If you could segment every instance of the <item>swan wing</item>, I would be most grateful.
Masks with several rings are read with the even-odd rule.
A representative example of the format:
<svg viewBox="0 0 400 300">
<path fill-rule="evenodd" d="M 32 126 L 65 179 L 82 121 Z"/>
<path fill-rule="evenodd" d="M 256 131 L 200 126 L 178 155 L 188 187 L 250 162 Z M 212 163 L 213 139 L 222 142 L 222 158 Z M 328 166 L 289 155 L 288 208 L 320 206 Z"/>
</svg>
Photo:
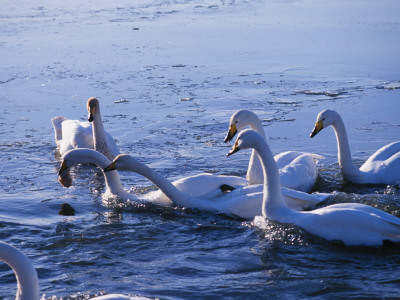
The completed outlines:
<svg viewBox="0 0 400 300">
<path fill-rule="evenodd" d="M 237 197 L 232 197 L 229 201 L 221 202 L 221 208 L 220 210 L 229 212 L 240 217 L 248 219 L 253 218 L 262 214 L 262 209 L 263 195 L 262 191 L 257 193 L 252 193 L 244 195 Z"/>
<path fill-rule="evenodd" d="M 105 133 L 107 144 L 108 149 L 110 153 L 113 157 L 115 157 L 120 154 L 120 152 L 115 140 L 109 133 L 105 131 Z"/>
<path fill-rule="evenodd" d="M 279 173 L 281 180 L 282 186 L 292 189 L 301 191 L 305 192 L 309 192 L 315 184 L 318 174 L 318 170 L 313 157 L 307 154 L 303 154 L 296 157 L 287 165 L 279 169 Z"/>
<path fill-rule="evenodd" d="M 216 175 L 208 173 L 202 173 L 197 175 L 187 177 L 174 181 L 173 183 L 180 191 L 189 195 L 193 197 L 202 197 L 216 190 L 219 190 L 220 187 L 225 184 L 236 188 L 237 187 L 245 186 L 247 184 L 247 180 L 241 177 L 235 176 Z"/>
<path fill-rule="evenodd" d="M 388 159 L 394 155 L 400 152 L 400 141 L 398 142 L 394 142 L 383 147 L 378 150 L 371 156 L 368 159 L 360 169 L 361 170 L 367 171 L 368 166 L 369 166 L 375 162 L 379 162 L 384 161 Z"/>
<path fill-rule="evenodd" d="M 66 118 L 57 116 L 59 117 L 53 117 L 51 120 L 52 125 L 54 129 L 55 135 L 55 140 L 57 145 L 57 147 L 62 139 L 62 122 L 66 120 Z"/>
<path fill-rule="evenodd" d="M 282 195 L 286 204 L 289 208 L 294 209 L 299 211 L 315 206 L 315 205 L 328 199 L 332 195 L 327 193 L 313 193 L 311 194 L 283 187 L 281 189 Z"/>
<path fill-rule="evenodd" d="M 81 122 L 77 120 L 64 120 L 61 124 L 62 140 L 60 140 L 58 145 L 59 147 L 60 154 L 63 154 L 69 150 L 76 148 L 89 148 L 93 149 L 93 142 L 91 126 L 90 122 Z"/>
<path fill-rule="evenodd" d="M 360 171 L 371 174 L 373 177 L 372 183 L 395 184 L 400 182 L 400 142 L 394 142 L 390 144 L 383 147 L 376 152 L 360 167 Z"/>
<path fill-rule="evenodd" d="M 323 156 L 311 153 L 306 152 L 294 151 L 285 151 L 274 156 L 274 158 L 277 164 L 279 169 L 280 169 L 288 165 L 299 156 L 307 155 L 313 157 L 316 163 L 319 160 L 324 158 Z"/>
</svg>

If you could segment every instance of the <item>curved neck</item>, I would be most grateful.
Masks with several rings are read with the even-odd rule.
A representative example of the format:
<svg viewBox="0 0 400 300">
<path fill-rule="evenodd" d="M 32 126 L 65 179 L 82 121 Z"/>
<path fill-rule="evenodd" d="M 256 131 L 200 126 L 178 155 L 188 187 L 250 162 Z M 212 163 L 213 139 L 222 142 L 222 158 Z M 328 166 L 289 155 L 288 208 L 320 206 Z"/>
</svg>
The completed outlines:
<svg viewBox="0 0 400 300">
<path fill-rule="evenodd" d="M 106 185 L 110 192 L 113 194 L 125 199 L 130 197 L 131 195 L 127 192 L 126 192 L 122 185 L 118 172 L 115 170 L 107 172 L 103 172 L 103 173 L 105 177 Z"/>
<path fill-rule="evenodd" d="M 255 114 L 251 114 L 250 116 L 249 114 L 248 126 L 249 124 L 250 128 L 254 130 L 260 134 L 264 139 L 265 141 L 266 137 L 265 132 L 260 119 Z"/>
<path fill-rule="evenodd" d="M 180 191 L 169 181 L 160 174 L 147 166 L 135 160 L 135 163 L 128 166 L 130 170 L 134 171 L 139 174 L 145 177 L 154 183 L 173 203 L 179 206 L 188 206 L 191 204 L 187 199 L 191 197 L 185 194 Z"/>
<path fill-rule="evenodd" d="M 0 260 L 2 260 L 6 263 L 13 269 L 17 279 L 18 291 L 17 289 L 16 300 L 39 300 L 39 283 L 36 270 L 30 261 L 25 255 L 15 248 L 7 244 L 0 242 Z"/>
<path fill-rule="evenodd" d="M 72 158 L 75 164 L 82 163 L 91 163 L 96 165 L 103 170 L 109 165 L 111 164 L 111 161 L 101 153 L 97 151 L 90 149 L 75 149 L 68 152 L 64 157 L 64 161 Z M 121 182 L 118 172 L 114 170 L 109 172 L 103 172 L 105 179 L 107 187 L 112 194 L 125 198 L 129 195 L 124 189 Z"/>
<path fill-rule="evenodd" d="M 257 140 L 254 145 L 254 148 L 257 152 L 261 160 L 262 164 L 264 179 L 263 201 L 262 212 L 263 217 L 271 219 L 276 221 L 276 216 L 279 210 L 290 210 L 286 205 L 283 199 L 281 192 L 281 185 L 279 173 L 279 170 L 275 161 L 272 153 L 267 143 L 263 140 Z"/>
<path fill-rule="evenodd" d="M 263 172 L 261 162 L 259 157 L 255 149 L 253 149 L 250 157 L 249 162 L 247 173 L 247 178 L 249 182 L 249 185 L 260 184 L 264 183 L 263 182 Z M 252 114 L 249 120 L 248 124 L 251 128 L 257 132 L 266 140 L 266 136 L 262 124 L 260 120 L 257 116 Z"/>
<path fill-rule="evenodd" d="M 332 125 L 336 136 L 337 141 L 338 153 L 338 161 L 340 166 L 342 170 L 343 175 L 345 178 L 358 176 L 360 174 L 360 170 L 353 164 L 347 133 L 342 118 L 339 116 L 338 120 Z"/>
<path fill-rule="evenodd" d="M 92 134 L 93 134 L 94 149 L 104 154 L 108 159 L 113 160 L 114 158 L 110 152 L 108 146 L 106 138 L 106 134 L 104 129 L 100 111 L 99 109 L 93 116 Z"/>
</svg>

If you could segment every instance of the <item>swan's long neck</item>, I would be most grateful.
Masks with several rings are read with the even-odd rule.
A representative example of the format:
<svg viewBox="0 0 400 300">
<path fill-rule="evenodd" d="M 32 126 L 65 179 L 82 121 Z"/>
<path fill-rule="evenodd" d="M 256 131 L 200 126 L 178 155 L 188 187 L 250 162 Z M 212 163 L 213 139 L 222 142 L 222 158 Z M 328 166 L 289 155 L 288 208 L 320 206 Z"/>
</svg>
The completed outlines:
<svg viewBox="0 0 400 300">
<path fill-rule="evenodd" d="M 257 140 L 254 144 L 254 150 L 256 150 L 261 160 L 263 171 L 264 179 L 263 202 L 262 213 L 263 217 L 268 218 L 274 220 L 280 220 L 279 216 L 284 216 L 287 211 L 291 211 L 286 205 L 283 199 L 281 192 L 281 185 L 279 173 L 279 170 L 275 161 L 272 153 L 267 143 L 263 140 Z"/>
<path fill-rule="evenodd" d="M 127 167 L 131 170 L 134 171 L 150 180 L 175 204 L 179 206 L 191 206 L 188 200 L 190 196 L 183 193 L 176 188 L 173 184 L 160 174 L 147 166 L 137 161 L 133 164 L 129 164 Z"/>
<path fill-rule="evenodd" d="M 339 116 L 338 120 L 332 125 L 336 135 L 338 151 L 338 161 L 343 173 L 344 178 L 356 178 L 361 176 L 361 172 L 354 164 L 352 160 L 348 138 L 344 123 L 340 116 Z"/>
<path fill-rule="evenodd" d="M 249 162 L 247 174 L 247 176 L 246 176 L 248 180 L 250 185 L 258 184 L 262 184 L 263 182 L 263 178 L 262 176 L 263 172 L 260 159 L 255 150 L 253 148 Z M 248 125 L 249 125 L 251 129 L 252 129 L 259 133 L 264 139 L 265 141 L 266 137 L 261 121 L 256 115 L 253 116 L 255 117 L 250 118 Z"/>
<path fill-rule="evenodd" d="M 91 163 L 96 165 L 102 169 L 102 170 L 112 163 L 111 161 L 101 153 L 94 150 L 88 149 L 77 149 L 71 150 L 75 155 L 75 164 L 82 163 Z M 122 198 L 127 198 L 129 194 L 125 191 L 122 185 L 118 172 L 115 170 L 108 172 L 103 172 L 105 177 L 106 185 L 110 192 L 115 195 L 119 196 Z"/>
<path fill-rule="evenodd" d="M 109 149 L 103 124 L 100 111 L 99 109 L 93 116 L 92 129 L 94 145 L 94 149 L 102 153 L 109 159 L 112 161 L 114 158 L 110 152 Z"/>
<path fill-rule="evenodd" d="M 16 296 L 16 300 L 39 300 L 39 283 L 36 270 L 28 258 L 17 249 L 7 244 L 0 242 L 0 260 L 2 260 L 10 266 L 14 270 L 17 280 L 18 289 Z"/>
</svg>

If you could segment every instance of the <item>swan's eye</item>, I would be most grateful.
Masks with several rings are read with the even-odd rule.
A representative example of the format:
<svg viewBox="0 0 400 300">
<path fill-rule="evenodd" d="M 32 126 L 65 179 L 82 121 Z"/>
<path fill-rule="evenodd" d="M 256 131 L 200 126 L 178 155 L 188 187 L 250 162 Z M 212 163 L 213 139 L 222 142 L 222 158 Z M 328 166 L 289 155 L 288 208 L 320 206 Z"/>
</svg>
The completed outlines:
<svg viewBox="0 0 400 300">
<path fill-rule="evenodd" d="M 239 121 L 235 121 L 235 124 L 239 123 L 237 122 Z"/>
</svg>

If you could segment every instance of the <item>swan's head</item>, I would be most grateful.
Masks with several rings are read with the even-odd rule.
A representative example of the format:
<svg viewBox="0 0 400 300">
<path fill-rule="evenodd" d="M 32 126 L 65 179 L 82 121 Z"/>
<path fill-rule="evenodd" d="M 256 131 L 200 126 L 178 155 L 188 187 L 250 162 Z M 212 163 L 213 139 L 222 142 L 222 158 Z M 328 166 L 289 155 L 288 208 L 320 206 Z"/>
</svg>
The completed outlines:
<svg viewBox="0 0 400 300">
<path fill-rule="evenodd" d="M 72 178 L 70 173 L 70 169 L 68 165 L 67 161 L 63 160 L 58 173 L 58 181 L 62 186 L 67 188 L 71 186 L 72 184 Z"/>
<path fill-rule="evenodd" d="M 252 112 L 248 110 L 239 110 L 232 115 L 230 121 L 229 129 L 227 134 L 224 140 L 225 143 L 230 142 L 236 134 L 236 133 L 240 131 L 247 126 L 248 126 L 252 123 L 254 119 L 258 119 L 258 117 Z"/>
<path fill-rule="evenodd" d="M 97 151 L 92 149 L 82 148 L 79 148 L 70 150 L 63 155 L 61 166 L 58 173 L 59 175 L 59 183 L 65 187 L 68 187 L 72 185 L 72 179 L 70 175 L 70 168 L 78 164 L 94 164 L 102 168 L 110 164 L 110 160 L 101 153 Z"/>
<path fill-rule="evenodd" d="M 314 129 L 310 135 L 311 138 L 318 134 L 322 129 L 335 124 L 338 119 L 340 119 L 339 115 L 336 111 L 332 110 L 326 110 L 322 111 L 318 114 Z"/>
<path fill-rule="evenodd" d="M 99 107 L 99 102 L 97 98 L 93 97 L 92 97 L 90 98 L 89 98 L 87 103 L 88 117 L 88 121 L 91 122 L 93 121 L 94 117 L 94 115 L 98 112 L 100 108 Z"/>
<path fill-rule="evenodd" d="M 103 171 L 106 172 L 116 170 L 126 170 L 137 171 L 137 170 L 142 164 L 132 156 L 125 154 L 121 154 L 116 157 L 115 158 L 111 164 L 106 167 Z"/>
<path fill-rule="evenodd" d="M 240 132 L 232 148 L 227 155 L 228 156 L 232 155 L 232 154 L 244 149 L 250 149 L 254 148 L 256 142 L 260 140 L 264 140 L 262 136 L 258 133 L 255 131 L 251 129 L 247 129 L 245 130 Z"/>
</svg>

